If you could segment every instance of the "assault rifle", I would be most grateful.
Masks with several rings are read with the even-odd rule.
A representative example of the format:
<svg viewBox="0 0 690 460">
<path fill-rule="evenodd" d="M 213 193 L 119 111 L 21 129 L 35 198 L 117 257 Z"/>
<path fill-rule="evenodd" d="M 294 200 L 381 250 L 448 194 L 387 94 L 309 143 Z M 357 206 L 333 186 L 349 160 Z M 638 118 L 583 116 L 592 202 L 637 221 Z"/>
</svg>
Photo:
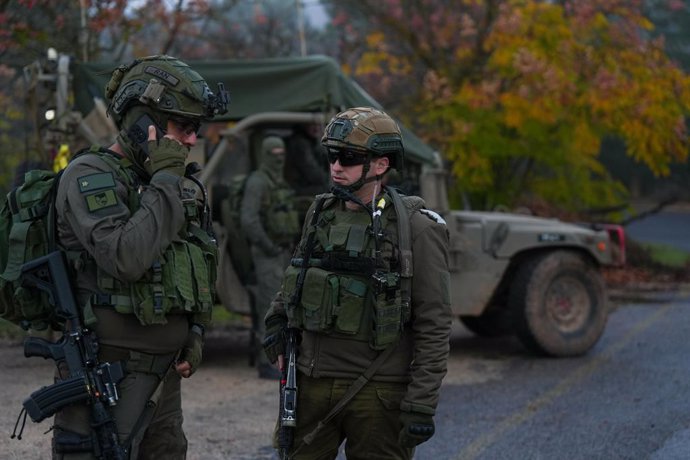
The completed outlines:
<svg viewBox="0 0 690 460">
<path fill-rule="evenodd" d="M 55 306 L 57 316 L 64 321 L 63 335 L 56 343 L 37 337 L 28 337 L 24 344 L 24 353 L 26 357 L 39 356 L 53 359 L 59 367 L 63 362 L 70 374 L 67 378 L 35 391 L 23 403 L 24 409 L 34 422 L 40 422 L 70 404 L 86 402 L 91 410 L 91 425 L 95 433 L 95 445 L 81 445 L 92 450 L 97 458 L 107 460 L 126 460 L 128 450 L 119 444 L 116 426 L 106 406 L 115 406 L 118 399 L 117 384 L 123 379 L 124 371 L 121 363 L 98 362 L 98 343 L 94 333 L 83 326 L 69 281 L 67 268 L 62 251 L 55 251 L 24 264 L 21 275 L 22 285 L 43 291 L 48 297 L 50 303 Z"/>
<path fill-rule="evenodd" d="M 286 362 L 283 367 L 281 376 L 280 407 L 280 427 L 278 435 L 278 443 L 280 450 L 281 459 L 286 460 L 289 458 L 288 453 L 293 444 L 294 438 L 294 430 L 297 424 L 296 412 L 297 400 L 296 361 L 297 342 L 296 337 L 298 333 L 295 329 L 290 328 L 285 331 L 286 349 Z"/>
<path fill-rule="evenodd" d="M 297 386 L 296 379 L 297 329 L 289 328 L 285 331 L 286 337 L 286 362 L 283 367 L 280 385 L 280 425 L 278 433 L 278 443 L 281 459 L 287 460 L 294 440 L 294 430 L 297 424 Z M 316 226 L 326 198 L 321 197 L 317 200 L 310 224 L 311 231 L 308 235 L 304 250 L 301 268 L 297 278 L 294 292 L 288 301 L 287 309 L 294 309 L 301 300 L 302 290 L 315 242 Z"/>
</svg>

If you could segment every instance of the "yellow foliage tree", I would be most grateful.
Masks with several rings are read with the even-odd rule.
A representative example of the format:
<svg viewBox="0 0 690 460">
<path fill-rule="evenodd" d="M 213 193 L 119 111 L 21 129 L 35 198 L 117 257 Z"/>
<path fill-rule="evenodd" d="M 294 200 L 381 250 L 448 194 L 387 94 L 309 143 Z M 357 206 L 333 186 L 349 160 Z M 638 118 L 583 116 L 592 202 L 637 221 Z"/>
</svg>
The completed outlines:
<svg viewBox="0 0 690 460">
<path fill-rule="evenodd" d="M 468 193 L 476 207 L 489 208 L 501 204 L 510 206 L 536 198 L 573 211 L 619 203 L 627 197 L 623 185 L 612 180 L 599 159 L 601 139 L 608 135 L 623 139 L 629 156 L 646 165 L 655 175 L 667 175 L 671 163 L 686 160 L 688 152 L 685 118 L 690 110 L 690 78 L 667 58 L 661 40 L 649 40 L 652 23 L 642 15 L 640 0 L 587 0 L 552 2 L 532 0 L 465 0 L 460 2 L 391 0 L 384 2 L 358 0 L 356 9 L 378 22 L 368 25 L 373 31 L 355 73 L 362 79 L 383 69 L 420 88 L 402 111 L 423 124 L 422 134 L 444 152 L 460 189 Z"/>
</svg>

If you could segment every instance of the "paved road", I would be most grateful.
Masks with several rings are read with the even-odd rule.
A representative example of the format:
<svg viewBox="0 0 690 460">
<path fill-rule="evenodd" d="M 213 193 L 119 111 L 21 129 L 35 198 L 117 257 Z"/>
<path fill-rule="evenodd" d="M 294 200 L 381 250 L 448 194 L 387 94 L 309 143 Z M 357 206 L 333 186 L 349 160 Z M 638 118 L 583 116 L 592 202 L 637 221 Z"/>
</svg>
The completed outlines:
<svg viewBox="0 0 690 460">
<path fill-rule="evenodd" d="M 437 435 L 418 449 L 416 460 L 460 460 L 544 459 L 573 460 L 612 459 L 677 460 L 690 458 L 690 291 L 669 297 L 670 302 L 620 306 L 612 313 L 602 339 L 587 356 L 570 359 L 547 359 L 530 356 L 514 338 L 490 340 L 474 337 L 459 324 L 455 324 L 448 375 L 444 382 L 437 418 Z M 183 385 L 186 430 L 190 441 L 189 460 L 267 460 L 276 458 L 270 442 L 277 401 L 277 383 L 257 380 L 254 369 L 247 367 L 246 337 L 232 333 L 210 338 L 205 368 Z M 22 400 L 33 390 L 49 382 L 53 364 L 39 359 L 27 360 L 21 356 L 21 347 L 0 347 L 5 370 L 0 376 L 0 403 L 5 409 L 0 422 L 0 459 L 46 459 L 51 435 L 45 433 L 50 423 L 28 424 L 22 441 L 8 439 Z"/>
<path fill-rule="evenodd" d="M 690 326 L 690 293 L 683 293 L 671 303 L 621 306 L 611 316 L 605 333 L 597 345 L 587 356 L 571 359 L 536 359 L 525 354 L 519 345 L 511 339 L 492 341 L 456 335 L 453 341 L 449 376 L 444 385 L 438 419 L 438 435 L 418 450 L 417 459 L 521 459 L 630 459 L 677 460 L 690 458 L 690 342 L 686 339 Z"/>
<path fill-rule="evenodd" d="M 661 243 L 673 246 L 686 251 L 690 252 L 690 212 L 686 210 L 674 210 L 672 211 L 666 211 L 651 215 L 645 218 L 631 222 L 626 228 L 626 232 L 628 237 L 640 242 Z"/>
</svg>

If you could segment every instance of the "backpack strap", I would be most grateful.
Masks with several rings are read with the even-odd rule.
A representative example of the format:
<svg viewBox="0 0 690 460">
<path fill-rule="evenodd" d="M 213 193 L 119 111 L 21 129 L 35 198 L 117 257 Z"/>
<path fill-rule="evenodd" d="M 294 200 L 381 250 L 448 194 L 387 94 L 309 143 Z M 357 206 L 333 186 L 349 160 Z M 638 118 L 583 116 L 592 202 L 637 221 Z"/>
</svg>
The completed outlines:
<svg viewBox="0 0 690 460">
<path fill-rule="evenodd" d="M 411 313 L 411 286 L 413 271 L 413 257 L 411 243 L 411 232 L 410 217 L 407 208 L 400 195 L 396 190 L 391 187 L 385 186 L 386 190 L 391 197 L 397 217 L 398 223 L 398 240 L 401 257 L 400 263 L 401 267 L 400 273 L 401 279 L 401 299 L 403 310 L 405 313 L 405 320 L 408 320 Z"/>
</svg>

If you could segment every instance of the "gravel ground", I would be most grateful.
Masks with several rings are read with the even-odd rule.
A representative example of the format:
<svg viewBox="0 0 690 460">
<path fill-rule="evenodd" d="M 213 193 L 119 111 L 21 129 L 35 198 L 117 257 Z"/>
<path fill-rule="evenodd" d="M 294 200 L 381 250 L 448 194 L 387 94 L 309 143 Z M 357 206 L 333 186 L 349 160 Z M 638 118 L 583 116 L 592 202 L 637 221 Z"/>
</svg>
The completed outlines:
<svg viewBox="0 0 690 460">
<path fill-rule="evenodd" d="M 183 381 L 183 408 L 185 416 L 184 428 L 189 441 L 188 460 L 236 459 L 240 460 L 277 458 L 271 446 L 271 436 L 278 404 L 278 382 L 257 379 L 255 369 L 248 365 L 248 331 L 230 328 L 225 330 L 210 331 L 206 347 L 204 364 L 192 378 Z M 0 456 L 3 460 L 18 459 L 50 459 L 50 433 L 46 433 L 52 424 L 48 419 L 38 425 L 28 420 L 21 440 L 9 439 L 21 407 L 21 402 L 33 391 L 52 382 L 53 362 L 37 358 L 25 359 L 20 341 L 0 343 L 0 358 L 5 364 L 5 371 L 0 376 L 0 403 L 5 409 L 0 417 Z"/>
</svg>

